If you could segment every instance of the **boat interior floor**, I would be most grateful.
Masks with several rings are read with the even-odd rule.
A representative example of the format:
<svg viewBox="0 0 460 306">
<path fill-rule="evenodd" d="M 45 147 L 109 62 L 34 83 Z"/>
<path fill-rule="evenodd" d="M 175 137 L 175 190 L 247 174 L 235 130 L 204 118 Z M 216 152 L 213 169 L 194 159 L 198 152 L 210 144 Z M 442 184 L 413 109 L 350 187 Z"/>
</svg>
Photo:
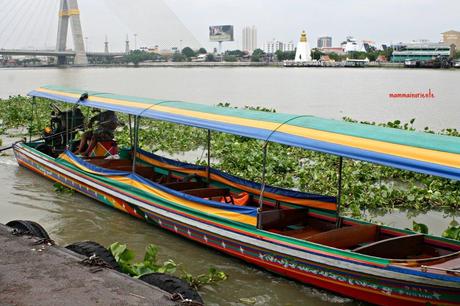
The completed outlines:
<svg viewBox="0 0 460 306">
<path fill-rule="evenodd" d="M 167 174 L 160 174 L 156 172 L 152 166 L 139 163 L 135 168 L 135 172 L 145 178 L 169 188 L 178 191 L 191 195 L 203 198 L 216 200 L 221 202 L 223 198 L 226 203 L 234 204 L 234 201 L 230 188 L 222 188 L 210 186 L 208 182 L 195 175 L 191 175 L 181 179 L 173 176 L 169 170 Z M 87 161 L 95 165 L 108 169 L 126 171 L 132 171 L 132 160 L 122 159 L 88 159 Z"/>
<path fill-rule="evenodd" d="M 343 249 L 366 255 L 399 260 L 419 260 L 426 261 L 433 258 L 441 258 L 450 256 L 456 251 L 436 247 L 426 242 L 426 236 L 422 234 L 411 234 L 391 235 L 382 232 L 380 225 L 368 224 L 346 224 L 337 229 L 335 221 L 316 218 L 311 216 L 308 208 L 296 208 L 286 209 L 274 204 L 274 206 L 264 206 L 262 211 L 258 215 L 257 224 L 258 228 L 286 236 L 336 248 Z M 168 188 L 191 195 L 203 198 L 233 203 L 233 198 L 229 188 L 212 186 L 206 181 L 199 177 L 192 175 L 184 178 L 176 177 L 169 171 L 165 174 L 159 174 L 154 167 L 139 163 L 135 169 L 138 174 L 152 181 L 159 183 Z M 124 159 L 119 160 L 105 159 L 88 159 L 90 163 L 108 169 L 127 171 L 132 171 L 132 161 Z M 255 202 L 249 205 L 258 205 Z"/>
</svg>

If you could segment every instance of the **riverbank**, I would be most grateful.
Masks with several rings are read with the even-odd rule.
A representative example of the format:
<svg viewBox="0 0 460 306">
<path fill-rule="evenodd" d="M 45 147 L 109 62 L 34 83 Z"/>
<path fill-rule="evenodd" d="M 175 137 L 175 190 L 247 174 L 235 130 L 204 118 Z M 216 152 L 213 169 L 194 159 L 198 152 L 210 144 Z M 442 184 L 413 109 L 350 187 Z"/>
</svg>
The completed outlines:
<svg viewBox="0 0 460 306">
<path fill-rule="evenodd" d="M 66 249 L 57 246 L 42 242 L 39 238 L 27 236 L 16 236 L 11 233 L 12 229 L 0 224 L 0 279 L 0 300 L 2 305 L 96 305 L 178 305 L 170 299 L 170 294 L 141 281 L 107 268 L 92 267 L 81 263 L 84 258 Z"/>
<path fill-rule="evenodd" d="M 179 68 L 206 67 L 268 67 L 291 68 L 348 68 L 351 66 L 340 63 L 330 62 L 305 66 L 300 65 L 300 66 L 285 67 L 283 62 L 144 62 L 137 65 L 131 64 L 91 64 L 87 66 L 81 66 L 63 65 L 59 66 L 55 65 L 49 65 L 3 66 L 0 65 L 0 68 L 45 68 L 77 68 L 100 67 L 104 68 L 119 67 L 175 67 Z M 364 66 L 359 68 L 389 68 L 394 69 L 405 68 L 404 63 L 380 62 L 370 62 Z M 455 68 L 451 68 L 452 71 Z"/>
</svg>

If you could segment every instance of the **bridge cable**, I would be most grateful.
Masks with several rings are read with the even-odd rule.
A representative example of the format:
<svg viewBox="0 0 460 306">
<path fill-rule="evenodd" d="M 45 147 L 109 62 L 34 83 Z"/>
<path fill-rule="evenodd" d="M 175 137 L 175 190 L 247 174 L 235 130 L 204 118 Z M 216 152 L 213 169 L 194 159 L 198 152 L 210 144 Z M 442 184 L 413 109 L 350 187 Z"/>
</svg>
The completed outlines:
<svg viewBox="0 0 460 306">
<path fill-rule="evenodd" d="M 45 44 L 47 43 L 50 36 L 51 29 L 53 25 L 54 23 L 55 25 L 53 18 L 51 17 L 52 18 L 47 18 L 48 21 L 46 33 L 44 46 L 46 50 L 47 45 Z M 50 5 L 50 9 L 48 9 L 48 11 L 53 12 L 58 12 L 59 10 L 59 4 L 58 2 L 52 3 L 54 2 L 48 2 L 52 5 Z M 54 44 L 56 44 L 56 38 L 53 43 Z M 57 27 L 55 32 L 56 34 L 57 33 Z M 53 37 L 56 37 L 54 36 L 55 35 L 57 35 L 53 33 Z M 55 14 L 52 15 L 55 16 Z M 55 48 L 56 50 L 56 45 Z"/>
<path fill-rule="evenodd" d="M 6 2 L 5 7 L 2 6 L 2 11 L 0 11 L 0 29 L 5 29 L 5 28 L 8 23 L 8 18 L 13 15 L 14 12 L 16 12 L 15 6 L 20 5 L 20 3 L 16 1 L 4 1 L 2 2 Z M 2 16 L 3 12 L 6 15 Z"/>
<path fill-rule="evenodd" d="M 24 37 L 30 30 L 30 26 L 35 18 L 34 17 L 36 11 L 37 13 L 39 2 L 35 0 L 33 4 L 27 11 L 20 22 L 21 25 L 20 30 L 17 35 L 11 35 L 8 39 L 14 38 L 14 40 L 16 44 L 20 44 L 24 46 L 24 47 L 28 47 L 28 45 L 27 45 L 29 41 L 26 36 L 25 40 Z M 23 23 L 21 22 L 26 21 Z M 22 46 L 18 46 L 21 47 L 22 49 Z"/>
<path fill-rule="evenodd" d="M 30 24 L 30 19 L 29 15 L 32 15 L 35 10 L 37 2 L 35 0 L 33 9 L 28 10 L 28 12 L 26 12 L 21 16 L 20 17 L 22 18 L 16 18 L 16 22 L 15 23 L 12 27 L 13 29 L 17 29 L 20 24 L 24 19 L 26 17 L 25 15 L 27 14 L 27 21 L 26 25 L 28 26 L 29 22 Z M 16 35 L 17 31 L 14 31 L 10 32 L 10 34 L 6 39 L 4 43 L 6 44 L 7 46 L 12 37 L 16 37 L 16 38 L 23 35 L 22 34 L 24 31 L 25 27 L 26 26 L 22 27 L 21 32 L 19 35 Z M 18 12 L 22 11 L 24 10 L 18 10 Z"/>
<path fill-rule="evenodd" d="M 44 4 L 48 1 L 46 0 L 39 0 L 39 7 L 34 17 L 34 21 L 31 26 L 30 35 L 30 36 L 34 38 L 37 38 L 42 35 L 40 35 L 43 28 L 41 25 L 44 21 L 45 19 L 43 15 L 45 15 L 46 9 L 45 5 Z M 34 46 L 39 46 L 37 45 L 39 44 L 34 42 Z M 30 39 L 31 38 L 27 39 L 30 40 Z"/>
<path fill-rule="evenodd" d="M 6 26 L 12 23 L 16 18 L 20 11 L 21 3 L 18 1 L 12 1 L 10 2 L 14 2 L 14 5 L 7 14 L 6 18 L 3 19 L 3 20 L 5 24 L 0 24 L 0 28 L 6 29 L 8 28 Z M 3 35 L 7 35 L 7 31 L 6 30 L 2 32 L 0 32 L 0 37 L 1 39 Z M 7 45 L 5 44 L 0 40 L 0 43 L 2 43 L 4 48 Z M 14 29 L 9 28 L 8 29 L 12 30 Z"/>
<path fill-rule="evenodd" d="M 28 33 L 32 34 L 31 24 L 32 26 L 33 22 L 38 20 L 36 14 L 39 10 L 40 4 L 42 0 L 36 1 L 38 0 L 35 0 L 33 8 L 29 9 L 27 13 L 28 13 L 28 15 L 23 17 L 26 19 L 26 23 L 22 24 L 21 30 L 18 35 L 15 36 L 15 41 L 24 45 L 24 47 L 28 47 L 27 42 L 30 42 L 33 37 L 25 37 Z M 31 43 L 34 44 L 34 42 Z"/>
</svg>

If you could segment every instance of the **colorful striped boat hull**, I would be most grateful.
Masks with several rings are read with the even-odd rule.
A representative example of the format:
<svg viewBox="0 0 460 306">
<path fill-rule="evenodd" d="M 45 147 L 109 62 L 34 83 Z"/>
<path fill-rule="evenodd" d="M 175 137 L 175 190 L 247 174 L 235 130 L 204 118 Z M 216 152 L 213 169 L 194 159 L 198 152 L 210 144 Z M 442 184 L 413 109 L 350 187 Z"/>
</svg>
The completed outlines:
<svg viewBox="0 0 460 306">
<path fill-rule="evenodd" d="M 281 275 L 346 296 L 380 305 L 460 305 L 460 277 L 448 276 L 427 272 L 421 273 L 405 267 L 392 265 L 389 260 L 381 259 L 323 246 L 261 230 L 252 225 L 220 219 L 198 211 L 180 209 L 174 203 L 168 204 L 158 196 L 142 194 L 136 187 L 126 185 L 121 181 L 85 172 L 60 160 L 49 157 L 24 144 L 17 144 L 14 148 L 15 155 L 20 165 L 103 203 L 177 234 Z"/>
</svg>

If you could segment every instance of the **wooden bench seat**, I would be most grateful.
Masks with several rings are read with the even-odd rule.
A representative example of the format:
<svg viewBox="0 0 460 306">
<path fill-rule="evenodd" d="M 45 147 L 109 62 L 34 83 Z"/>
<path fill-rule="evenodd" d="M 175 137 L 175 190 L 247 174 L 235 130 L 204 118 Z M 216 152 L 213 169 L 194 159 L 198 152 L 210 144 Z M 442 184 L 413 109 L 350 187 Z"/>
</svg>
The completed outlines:
<svg viewBox="0 0 460 306">
<path fill-rule="evenodd" d="M 408 258 L 412 256 L 417 256 L 423 252 L 424 240 L 424 234 L 414 234 L 413 235 L 409 235 L 394 237 L 387 239 L 374 242 L 354 249 L 353 251 L 362 254 L 379 257 L 394 259 L 403 259 Z"/>
<path fill-rule="evenodd" d="M 356 225 L 330 230 L 322 233 L 316 234 L 306 238 L 305 240 L 316 243 L 337 248 L 346 249 L 356 246 L 360 244 L 368 242 L 372 242 L 376 240 L 378 235 L 378 225 Z"/>
<path fill-rule="evenodd" d="M 132 160 L 114 159 L 92 159 L 87 161 L 92 164 L 104 168 L 114 170 L 124 171 L 128 172 L 132 171 Z M 163 176 L 160 174 L 155 172 L 153 168 L 145 165 L 137 164 L 135 170 L 135 172 L 141 176 L 150 180 L 155 181 L 159 180 Z"/>
<path fill-rule="evenodd" d="M 274 229 L 278 229 L 282 230 L 289 226 L 296 225 L 302 225 L 306 223 L 308 218 L 308 208 L 292 209 L 277 209 L 279 208 L 262 211 L 258 213 L 257 220 L 257 225 L 259 229 L 269 230 Z"/>
<path fill-rule="evenodd" d="M 108 168 L 123 166 L 132 166 L 132 162 L 131 160 L 123 159 L 96 159 L 93 158 L 86 160 L 90 163 L 101 167 Z"/>
<path fill-rule="evenodd" d="M 228 188 L 200 188 L 196 189 L 182 190 L 184 193 L 195 196 L 203 198 L 224 197 L 231 197 L 230 189 Z"/>
<path fill-rule="evenodd" d="M 171 183 L 167 183 L 162 185 L 171 189 L 179 191 L 184 190 L 188 190 L 199 189 L 208 187 L 208 183 L 204 182 L 173 182 Z"/>
</svg>

